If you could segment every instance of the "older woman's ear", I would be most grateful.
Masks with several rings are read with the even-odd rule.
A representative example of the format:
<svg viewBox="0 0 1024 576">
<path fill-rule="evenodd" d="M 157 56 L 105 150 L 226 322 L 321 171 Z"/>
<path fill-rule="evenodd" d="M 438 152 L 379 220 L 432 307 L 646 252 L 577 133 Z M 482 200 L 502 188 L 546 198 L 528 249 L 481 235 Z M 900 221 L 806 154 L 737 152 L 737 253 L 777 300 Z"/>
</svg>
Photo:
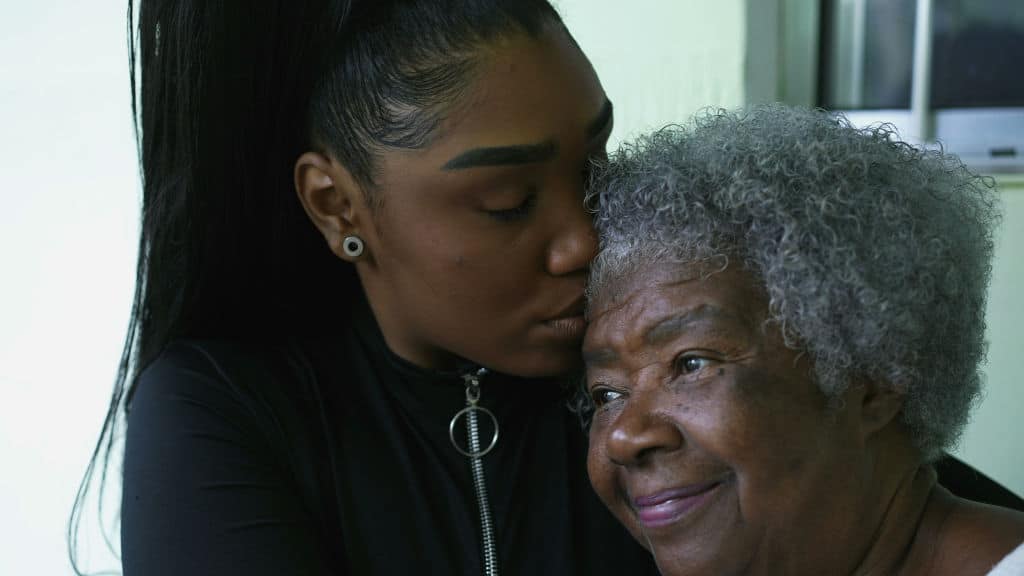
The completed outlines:
<svg viewBox="0 0 1024 576">
<path fill-rule="evenodd" d="M 862 436 L 865 440 L 882 430 L 895 421 L 903 407 L 905 399 L 904 395 L 896 391 L 889 385 L 869 381 L 852 384 L 849 391 L 853 396 L 848 398 L 848 402 L 858 402 L 860 406 L 859 412 Z"/>
</svg>

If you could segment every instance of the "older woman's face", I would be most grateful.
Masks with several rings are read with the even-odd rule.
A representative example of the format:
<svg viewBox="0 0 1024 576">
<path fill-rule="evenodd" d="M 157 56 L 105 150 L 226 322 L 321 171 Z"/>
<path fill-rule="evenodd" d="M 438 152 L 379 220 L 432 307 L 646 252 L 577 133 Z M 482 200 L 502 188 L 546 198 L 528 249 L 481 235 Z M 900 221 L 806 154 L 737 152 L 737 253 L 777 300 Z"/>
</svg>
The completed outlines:
<svg viewBox="0 0 1024 576">
<path fill-rule="evenodd" d="M 663 574 L 799 574 L 828 557 L 858 514 L 855 456 L 861 441 L 854 418 L 844 409 L 831 409 L 813 381 L 807 358 L 784 345 L 778 327 L 767 322 L 766 299 L 747 273 L 731 268 L 701 276 L 701 268 L 657 263 L 591 301 L 591 321 L 584 343 L 588 390 L 596 405 L 590 436 L 588 467 L 592 484 L 603 501 L 636 538 L 653 552 Z"/>
</svg>

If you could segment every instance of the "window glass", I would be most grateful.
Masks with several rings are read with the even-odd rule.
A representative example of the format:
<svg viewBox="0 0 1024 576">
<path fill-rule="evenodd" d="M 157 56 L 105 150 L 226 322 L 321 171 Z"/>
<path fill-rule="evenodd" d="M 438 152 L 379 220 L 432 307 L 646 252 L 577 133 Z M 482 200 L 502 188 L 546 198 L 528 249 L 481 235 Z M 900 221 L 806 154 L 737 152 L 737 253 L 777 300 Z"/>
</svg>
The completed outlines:
<svg viewBox="0 0 1024 576">
<path fill-rule="evenodd" d="M 916 0 L 826 0 L 824 3 L 822 37 L 826 51 L 822 64 L 823 93 L 820 98 L 822 106 L 832 109 L 880 109 L 909 108 L 910 100 L 915 10 Z"/>
<path fill-rule="evenodd" d="M 819 104 L 830 109 L 907 109 L 910 103 L 916 0 L 822 0 L 822 44 L 824 51 L 821 64 Z M 932 43 L 931 108 L 1009 107 L 1024 106 L 1024 75 L 1020 72 L 1024 56 L 1024 4 L 1018 0 L 933 0 Z"/>
<path fill-rule="evenodd" d="M 931 103 L 933 108 L 991 107 L 1024 107 L 1024 4 L 1019 0 L 935 0 L 933 19 L 933 54 Z"/>
</svg>

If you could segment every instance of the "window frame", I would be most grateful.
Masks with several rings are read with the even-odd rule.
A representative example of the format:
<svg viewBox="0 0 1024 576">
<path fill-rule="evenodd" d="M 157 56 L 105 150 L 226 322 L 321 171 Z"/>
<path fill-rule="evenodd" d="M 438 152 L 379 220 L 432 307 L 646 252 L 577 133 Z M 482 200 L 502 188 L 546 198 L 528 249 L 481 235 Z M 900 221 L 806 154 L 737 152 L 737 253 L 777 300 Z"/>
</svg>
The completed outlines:
<svg viewBox="0 0 1024 576">
<path fill-rule="evenodd" d="M 917 0 L 911 103 L 911 109 L 835 109 L 856 125 L 863 126 L 879 123 L 892 123 L 904 140 L 927 147 L 941 147 L 960 156 L 972 169 L 987 173 L 1015 174 L 1024 173 L 1024 107 L 1002 108 L 966 108 L 932 109 L 930 105 L 931 33 L 932 0 Z M 824 17 L 823 0 L 747 0 L 747 104 L 777 101 L 795 105 L 818 106 L 821 101 L 819 78 L 827 55 L 821 37 Z"/>
</svg>

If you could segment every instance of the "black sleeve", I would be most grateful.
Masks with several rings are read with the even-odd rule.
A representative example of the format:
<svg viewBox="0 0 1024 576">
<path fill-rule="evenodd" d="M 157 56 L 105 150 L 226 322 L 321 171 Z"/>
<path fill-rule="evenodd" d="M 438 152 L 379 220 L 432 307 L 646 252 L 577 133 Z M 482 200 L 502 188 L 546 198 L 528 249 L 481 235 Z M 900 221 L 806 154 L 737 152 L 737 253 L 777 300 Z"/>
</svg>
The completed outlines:
<svg viewBox="0 0 1024 576">
<path fill-rule="evenodd" d="M 318 547 L 312 520 L 267 437 L 269 423 L 209 355 L 193 345 L 177 345 L 159 358 L 139 377 L 127 420 L 121 526 L 123 573 L 127 576 L 321 575 L 328 573 Z"/>
</svg>

